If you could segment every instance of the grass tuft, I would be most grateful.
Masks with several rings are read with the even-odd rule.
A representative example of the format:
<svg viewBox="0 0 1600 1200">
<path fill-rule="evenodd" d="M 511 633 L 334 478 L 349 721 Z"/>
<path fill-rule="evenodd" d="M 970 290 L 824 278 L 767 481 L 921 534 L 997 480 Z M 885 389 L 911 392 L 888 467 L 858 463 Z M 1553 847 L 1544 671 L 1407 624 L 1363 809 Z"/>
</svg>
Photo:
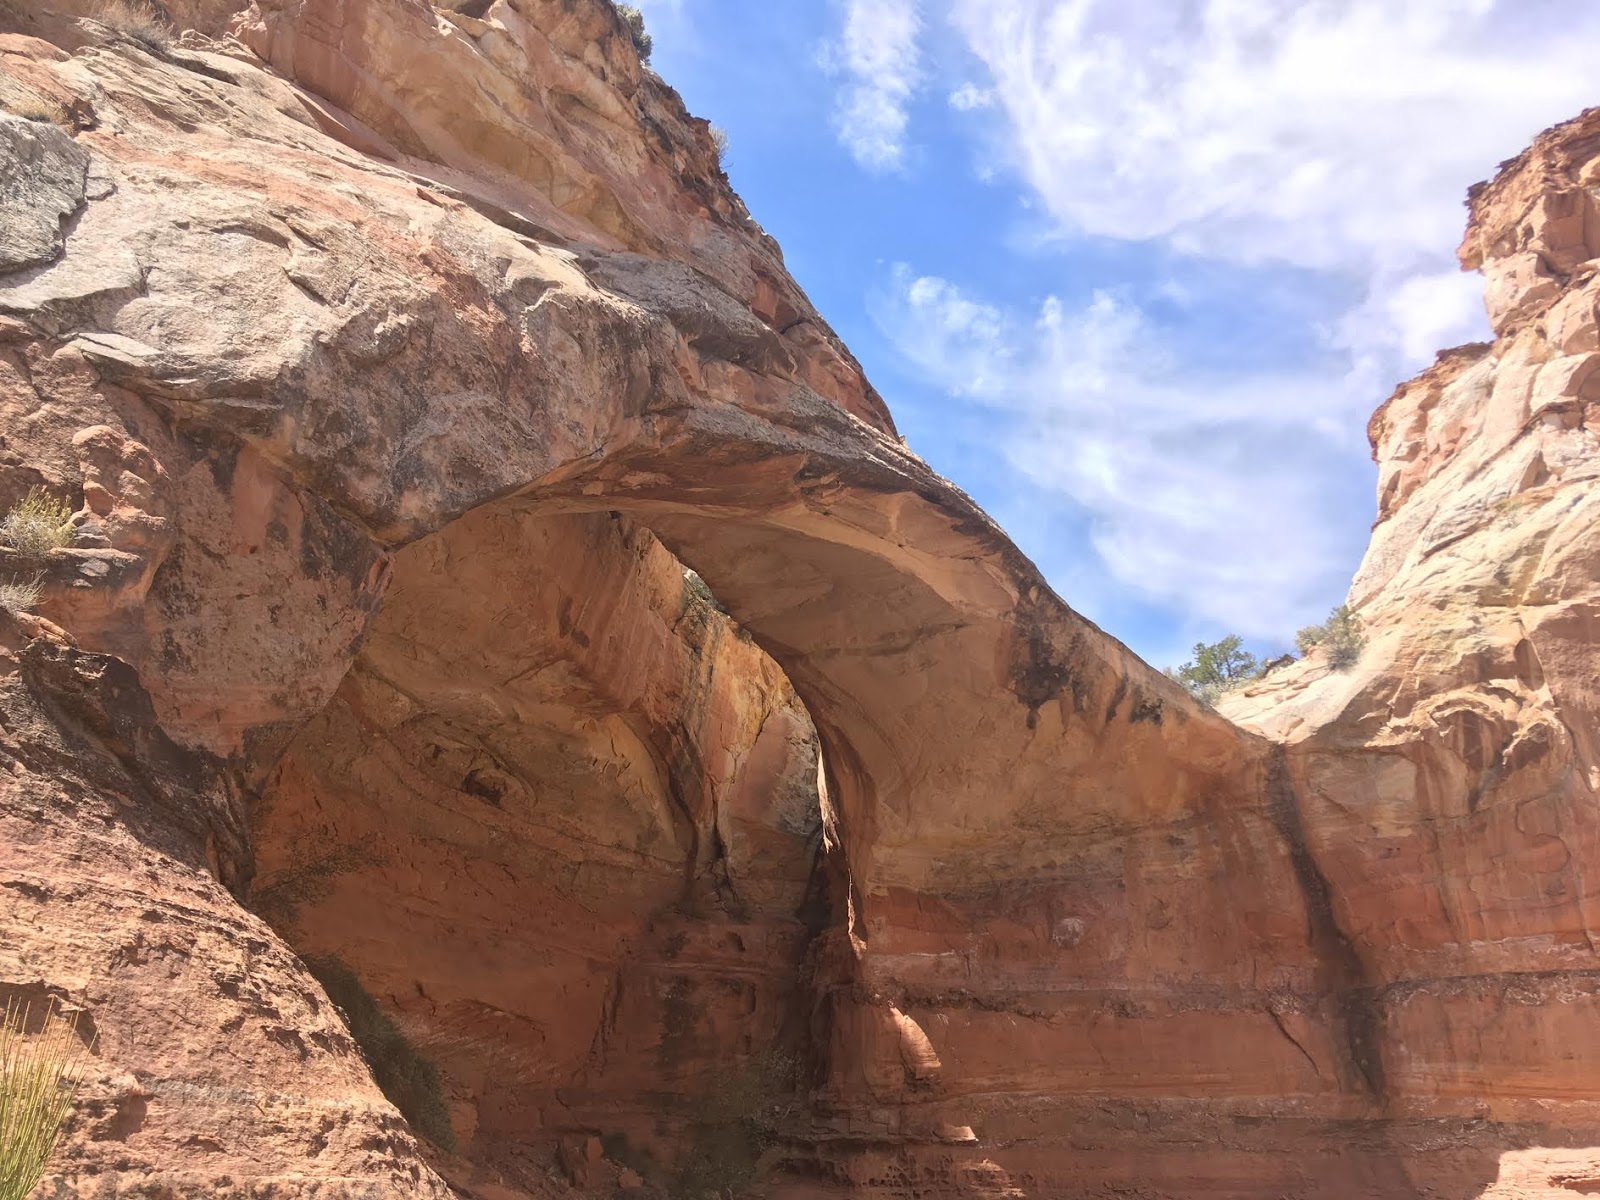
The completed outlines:
<svg viewBox="0 0 1600 1200">
<path fill-rule="evenodd" d="M 151 5 L 143 0 L 99 0 L 90 13 L 93 19 L 130 37 L 156 56 L 161 57 L 169 51 L 173 41 L 173 31 L 166 19 Z"/>
<path fill-rule="evenodd" d="M 0 608 L 14 615 L 31 611 L 36 607 L 43 595 L 43 577 L 42 573 L 27 579 L 14 578 L 0 582 Z"/>
<path fill-rule="evenodd" d="M 11 1002 L 0 1020 L 0 1200 L 26 1200 L 43 1176 L 80 1082 L 78 1070 L 83 1047 L 76 1035 L 75 1021 L 61 1015 L 53 1006 L 47 1011 L 42 1030 L 36 1037 L 26 1036 L 29 1008 Z"/>
<path fill-rule="evenodd" d="M 64 125 L 69 124 L 69 115 L 64 107 L 51 101 L 29 97 L 20 99 L 0 101 L 0 109 L 14 116 L 39 123 L 49 123 Z"/>
<path fill-rule="evenodd" d="M 34 487 L 0 521 L 0 537 L 18 553 L 30 558 L 44 558 L 50 551 L 71 545 L 75 535 L 71 526 L 72 508 L 65 501 L 59 500 L 42 487 Z"/>
</svg>

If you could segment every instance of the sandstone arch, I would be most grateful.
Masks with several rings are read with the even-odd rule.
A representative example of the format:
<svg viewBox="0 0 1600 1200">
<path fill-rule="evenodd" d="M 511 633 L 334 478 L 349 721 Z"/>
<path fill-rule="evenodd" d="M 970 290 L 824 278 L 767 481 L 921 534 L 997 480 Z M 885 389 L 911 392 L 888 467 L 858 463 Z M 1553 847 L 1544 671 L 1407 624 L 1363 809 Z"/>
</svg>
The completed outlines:
<svg viewBox="0 0 1600 1200">
<path fill-rule="evenodd" d="M 375 927 L 338 926 L 340 903 L 431 902 L 429 939 L 371 967 L 390 1007 L 479 1089 L 507 1045 L 537 1085 L 487 1106 L 497 1135 L 536 1138 L 654 1120 L 652 1104 L 620 1105 L 622 1088 L 686 1088 L 685 1063 L 799 1020 L 819 1071 L 784 1155 L 798 1187 L 866 1195 L 1051 1195 L 1105 1184 L 1176 1194 L 1337 1196 L 1490 1187 L 1507 1146 L 1593 1145 L 1590 791 L 1593 610 L 1586 429 L 1593 309 L 1581 196 L 1588 124 L 1552 136 L 1477 200 L 1483 257 L 1501 289 L 1502 343 L 1457 353 L 1375 418 L 1385 519 L 1359 586 L 1375 649 L 1344 683 L 1298 667 L 1230 710 L 1257 734 L 1208 713 L 1061 602 L 981 512 L 902 447 L 881 402 L 718 175 L 706 133 L 638 64 L 599 3 L 377 4 L 192 5 L 212 33 L 226 17 L 260 60 L 195 41 L 162 60 L 48 9 L 28 18 L 58 43 L 5 38 L 6 83 L 61 102 L 85 127 L 68 134 L 0 117 L 10 161 L 49 165 L 28 244 L 64 249 L 0 279 L 5 499 L 40 481 L 83 500 L 84 538 L 50 562 L 50 624 L 5 620 L 0 984 L 63 994 L 91 1009 L 106 1048 L 69 1171 L 190 1194 L 444 1194 L 312 981 L 276 933 L 234 899 L 252 896 L 307 952 L 358 951 Z M 646 1068 L 583 1074 L 592 1049 L 539 1045 L 605 1023 L 606 985 L 518 1009 L 538 978 L 461 979 L 417 997 L 411 950 L 442 976 L 567 954 L 616 979 L 623 945 L 664 1002 L 631 1010 Z M 813 870 L 815 831 L 764 801 L 807 772 L 801 741 L 741 726 L 757 710 L 799 725 L 783 683 L 735 633 L 687 623 L 675 556 L 697 569 L 792 682 L 821 731 L 837 855 Z M 744 987 L 698 1045 L 663 1024 L 684 953 Z M 588 834 L 599 810 L 625 835 L 587 885 L 551 889 L 530 869 Z M 757 698 L 683 701 L 706 656 L 740 658 Z M 464 580 L 482 594 L 504 586 L 511 630 L 469 623 Z M 1517 291 L 1542 237 L 1574 274 Z M 1509 499 L 1537 510 L 1511 554 L 1495 549 Z M 562 604 L 598 590 L 630 598 L 626 621 Z M 381 864 L 339 856 L 340 838 L 389 840 Z M 625 627 L 652 631 L 630 657 L 603 642 Z M 532 813 L 529 776 L 572 802 Z M 1551 188 L 1574 193 L 1528 224 L 1522 210 Z M 1447 619 L 1383 606 L 1414 590 Z M 487 930 L 515 945 L 498 959 L 470 943 Z M 706 905 L 652 928 L 679 897 Z M 423 865 L 462 888 L 418 887 Z M 1578 1150 L 1560 1178 L 1588 1187 Z"/>
<path fill-rule="evenodd" d="M 530 239 L 503 210 L 488 215 L 412 175 L 350 156 L 289 121 L 253 112 L 252 136 L 326 151 L 325 166 L 348 180 L 313 194 L 260 177 L 237 191 L 228 140 L 237 83 L 190 81 L 125 49 L 102 57 L 108 97 L 137 81 L 141 106 L 175 106 L 217 130 L 213 156 L 148 166 L 134 138 L 128 170 L 153 170 L 194 202 L 182 219 L 133 185 L 85 205 L 63 259 L 16 282 L 5 303 L 45 331 L 37 350 L 105 421 L 154 443 L 183 504 L 177 548 L 162 563 L 146 611 L 163 615 L 139 664 L 165 725 L 259 779 L 300 724 L 323 708 L 360 643 L 330 637 L 375 610 L 386 568 L 350 531 L 398 548 L 489 504 L 540 522 L 557 512 L 620 511 L 656 531 L 698 569 L 790 673 L 822 730 L 858 904 L 856 941 L 885 948 L 879 969 L 840 930 L 831 979 L 841 991 L 833 1107 L 842 1136 L 962 1137 L 961 1105 L 900 1059 L 913 1022 L 895 1000 L 982 983 L 982 964 L 1046 944 L 1059 959 L 1038 981 L 1047 993 L 1065 979 L 1085 1013 L 1132 992 L 1169 1007 L 1151 947 L 1186 946 L 1187 971 L 1216 976 L 1218 1004 L 1177 1021 L 1268 1030 L 1274 1047 L 1247 1092 L 1310 1069 L 1261 1002 L 1269 987 L 1309 993 L 1319 972 L 1288 852 L 1258 796 L 1266 746 L 1214 718 L 1060 603 L 982 514 L 905 450 L 843 352 L 807 312 L 798 291 L 751 308 L 710 275 L 608 248 L 572 251 Z M 1299 946 L 1268 983 L 1241 991 L 1216 973 L 1287 931 Z M 152 269 L 135 297 L 87 249 L 132 239 Z M 1024 883 L 1027 901 L 993 935 L 960 935 L 1011 881 Z M 240 589 L 230 554 L 302 582 L 278 598 Z M 1085 881 L 1128 873 L 1133 894 L 1098 912 Z M 735 275 L 782 278 L 759 240 Z M 1205 912 L 1229 913 L 1226 937 L 1200 936 Z M 966 1021 L 978 1043 L 998 1028 L 978 1007 Z M 1198 856 L 1227 878 L 1191 877 L 1180 863 Z M 952 935 L 970 945 L 929 956 L 922 944 Z M 1232 1071 L 1219 1060 L 1190 1073 L 1207 1079 Z M 1082 1058 L 1062 1060 L 1063 1078 L 1084 1069 Z M 359 235 L 348 188 L 362 195 Z"/>
</svg>

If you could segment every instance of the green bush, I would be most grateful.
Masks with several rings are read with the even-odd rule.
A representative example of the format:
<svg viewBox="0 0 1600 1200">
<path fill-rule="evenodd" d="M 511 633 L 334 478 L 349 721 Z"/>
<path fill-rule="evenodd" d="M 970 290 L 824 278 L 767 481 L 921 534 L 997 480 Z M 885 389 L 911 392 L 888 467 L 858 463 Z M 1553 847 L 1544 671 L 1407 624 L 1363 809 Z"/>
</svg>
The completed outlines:
<svg viewBox="0 0 1600 1200">
<path fill-rule="evenodd" d="M 1167 673 L 1205 703 L 1213 703 L 1224 694 L 1260 675 L 1260 665 L 1255 656 L 1243 650 L 1240 635 L 1228 635 L 1214 644 L 1197 643 L 1193 649 L 1194 659 L 1174 671 L 1169 669 Z"/>
<path fill-rule="evenodd" d="M 345 963 L 335 957 L 307 959 L 305 964 L 343 1014 L 350 1034 L 361 1050 L 381 1091 L 399 1110 L 416 1131 L 440 1147 L 454 1151 L 455 1142 L 438 1069 L 418 1053 Z"/>
<path fill-rule="evenodd" d="M 61 1016 L 52 1008 L 47 1014 L 42 1032 L 32 1039 L 25 1036 L 29 1008 L 9 1003 L 0 1022 L 0 1200 L 26 1200 L 42 1177 L 65 1119 L 72 1106 L 80 1079 L 77 1070 L 82 1049 L 72 1020 Z"/>
<path fill-rule="evenodd" d="M 0 520 L 0 536 L 19 553 L 31 558 L 42 558 L 52 550 L 71 545 L 74 535 L 71 523 L 72 509 L 66 502 L 58 500 L 43 488 L 35 487 Z"/>
<path fill-rule="evenodd" d="M 1302 628 L 1296 636 L 1296 643 L 1302 653 L 1308 655 L 1319 650 L 1325 653 L 1330 667 L 1336 671 L 1347 671 L 1355 665 L 1366 643 L 1361 620 L 1348 605 L 1341 605 L 1332 610 L 1327 622 Z"/>
<path fill-rule="evenodd" d="M 643 15 L 637 7 L 627 4 L 621 4 L 616 7 L 618 12 L 642 63 L 648 64 L 653 50 L 653 39 L 645 26 Z"/>
</svg>

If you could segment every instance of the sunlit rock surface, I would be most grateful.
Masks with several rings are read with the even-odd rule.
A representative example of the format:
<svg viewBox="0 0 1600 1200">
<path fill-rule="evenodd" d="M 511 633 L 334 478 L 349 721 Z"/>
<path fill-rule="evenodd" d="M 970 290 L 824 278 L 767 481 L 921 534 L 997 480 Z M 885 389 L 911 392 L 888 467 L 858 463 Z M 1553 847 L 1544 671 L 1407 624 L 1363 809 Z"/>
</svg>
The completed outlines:
<svg viewBox="0 0 1600 1200">
<path fill-rule="evenodd" d="M 1448 355 L 1374 418 L 1383 514 L 1353 596 L 1372 641 L 1349 675 L 1300 663 L 1212 713 L 1063 604 L 990 520 L 900 443 L 885 407 L 726 184 L 709 132 L 647 68 L 606 0 L 266 0 L 175 4 L 182 40 L 149 46 L 54 0 L 7 18 L 0 44 L 0 106 L 59 119 L 0 118 L 5 266 L 0 292 L 0 503 L 42 483 L 77 507 L 75 543 L 34 564 L 6 551 L 0 575 L 45 577 L 39 615 L 0 621 L 0 994 L 59 998 L 98 1036 L 88 1082 L 46 1195 L 518 1197 L 753 1186 L 768 1196 L 1537 1196 L 1600 1189 L 1600 988 L 1590 941 L 1594 663 L 1585 391 L 1595 334 L 1586 124 L 1556 130 L 1476 196 L 1465 261 L 1485 268 L 1500 341 Z M 350 971 L 437 1075 L 432 1117 L 407 1123 L 387 1100 L 310 966 Z"/>
</svg>

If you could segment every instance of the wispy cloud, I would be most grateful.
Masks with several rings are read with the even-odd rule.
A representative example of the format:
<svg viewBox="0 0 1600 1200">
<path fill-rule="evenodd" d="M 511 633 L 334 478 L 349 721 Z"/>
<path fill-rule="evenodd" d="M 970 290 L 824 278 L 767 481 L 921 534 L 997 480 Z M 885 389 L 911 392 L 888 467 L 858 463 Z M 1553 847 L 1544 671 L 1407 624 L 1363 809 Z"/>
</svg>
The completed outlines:
<svg viewBox="0 0 1600 1200">
<path fill-rule="evenodd" d="M 842 143 L 862 166 L 881 172 L 898 169 L 904 161 L 909 105 L 922 80 L 919 44 L 922 22 L 916 0 L 844 0 L 843 27 L 837 43 L 827 48 L 826 64 L 844 76 L 835 112 L 835 126 Z"/>
<path fill-rule="evenodd" d="M 1089 524 L 1089 542 L 1109 575 L 1128 591 L 1156 600 L 1189 618 L 1265 638 L 1281 637 L 1316 613 L 1337 590 L 1360 531 L 1341 518 L 1352 503 L 1352 465 L 1364 457 L 1364 443 L 1326 424 L 1325 414 L 1343 404 L 1340 381 L 1311 372 L 1197 372 L 1176 354 L 1163 352 L 1163 337 L 1137 305 L 1103 291 L 1076 309 L 1050 297 L 1032 314 L 990 305 L 938 277 L 920 276 L 901 265 L 876 303 L 876 317 L 887 336 L 923 375 L 963 401 L 981 405 L 1002 417 L 994 430 L 996 445 L 1029 486 L 1075 505 Z"/>
<path fill-rule="evenodd" d="M 1482 330 L 1472 283 L 1453 275 L 1450 252 L 1460 234 L 1463 190 L 1544 127 L 1594 101 L 1592 49 L 1600 32 L 1600 9 L 1567 0 L 1170 0 L 1139 5 L 1116 0 L 951 0 L 952 19 L 989 73 L 1017 168 L 1054 216 L 1074 232 L 1130 240 L 1158 240 L 1180 252 L 1246 266 L 1281 264 L 1339 274 L 1363 289 L 1362 312 L 1338 332 L 1371 386 L 1417 359 L 1423 338 L 1461 338 Z"/>
<path fill-rule="evenodd" d="M 969 82 L 961 85 L 950 94 L 949 103 L 952 108 L 958 111 L 968 112 L 989 107 L 994 103 L 994 93 Z"/>
<path fill-rule="evenodd" d="M 1082 304 L 977 295 L 903 267 L 877 305 L 877 319 L 902 354 L 958 404 L 1001 414 L 993 436 L 1024 488 L 1076 507 L 1088 525 L 1088 544 L 1111 581 L 1164 607 L 1176 624 L 1282 637 L 1338 600 L 1364 543 L 1371 506 L 1364 419 L 1393 384 L 1445 346 L 1486 335 L 1479 280 L 1454 269 L 1465 189 L 1545 127 L 1594 101 L 1592 49 L 1600 35 L 1600 9 L 1568 0 L 1091 0 L 947 0 L 943 11 L 986 74 L 951 94 L 951 106 L 973 114 L 978 161 L 1003 164 L 1027 186 L 1023 200 L 1057 229 L 1033 253 L 1059 255 L 1063 291 L 1081 296 L 1086 282 L 1106 289 Z M 1106 258 L 1076 253 L 1094 238 L 1146 246 L 1180 278 L 1135 295 L 1119 279 L 1078 274 Z M 1296 302 L 1248 299 L 1259 280 Z"/>
</svg>

